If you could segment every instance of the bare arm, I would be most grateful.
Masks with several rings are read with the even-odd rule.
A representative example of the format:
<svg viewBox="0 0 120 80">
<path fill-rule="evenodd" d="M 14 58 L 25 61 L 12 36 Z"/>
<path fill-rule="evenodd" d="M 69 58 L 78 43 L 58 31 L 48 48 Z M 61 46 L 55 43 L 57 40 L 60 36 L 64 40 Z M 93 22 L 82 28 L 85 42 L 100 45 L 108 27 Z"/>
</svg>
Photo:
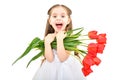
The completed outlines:
<svg viewBox="0 0 120 80">
<path fill-rule="evenodd" d="M 51 43 L 54 39 L 55 38 L 55 34 L 48 34 L 45 38 L 45 57 L 47 61 L 52 62 L 54 59 L 54 55 L 51 47 Z"/>
<path fill-rule="evenodd" d="M 68 51 L 65 50 L 63 40 L 65 37 L 66 36 L 63 31 L 62 31 L 58 33 L 57 36 L 57 51 L 58 57 L 61 62 L 64 62 L 69 56 L 69 55 Z"/>
</svg>

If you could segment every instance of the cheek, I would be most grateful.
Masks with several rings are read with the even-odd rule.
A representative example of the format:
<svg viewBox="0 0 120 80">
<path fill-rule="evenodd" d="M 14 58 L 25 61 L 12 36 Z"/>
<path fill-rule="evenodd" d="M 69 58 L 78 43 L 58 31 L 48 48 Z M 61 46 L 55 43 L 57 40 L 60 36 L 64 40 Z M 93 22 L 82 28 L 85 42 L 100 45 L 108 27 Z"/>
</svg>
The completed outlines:
<svg viewBox="0 0 120 80">
<path fill-rule="evenodd" d="M 54 21 L 50 21 L 50 25 L 55 26 L 55 22 Z"/>
<path fill-rule="evenodd" d="M 52 25 L 53 23 L 53 21 L 50 17 L 49 22 L 49 24 Z"/>
<path fill-rule="evenodd" d="M 69 19 L 66 19 L 64 20 L 65 24 L 69 24 L 70 20 L 69 22 Z"/>
</svg>

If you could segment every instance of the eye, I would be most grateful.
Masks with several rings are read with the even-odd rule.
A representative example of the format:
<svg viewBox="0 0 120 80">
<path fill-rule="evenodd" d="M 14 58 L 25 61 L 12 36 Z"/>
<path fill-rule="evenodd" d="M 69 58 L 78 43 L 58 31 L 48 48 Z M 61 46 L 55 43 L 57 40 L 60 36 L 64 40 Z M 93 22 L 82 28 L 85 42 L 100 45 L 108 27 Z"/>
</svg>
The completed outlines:
<svg viewBox="0 0 120 80">
<path fill-rule="evenodd" d="M 53 18 L 56 18 L 58 16 L 53 16 Z"/>
<path fill-rule="evenodd" d="M 66 16 L 63 15 L 60 17 L 64 18 Z"/>
</svg>

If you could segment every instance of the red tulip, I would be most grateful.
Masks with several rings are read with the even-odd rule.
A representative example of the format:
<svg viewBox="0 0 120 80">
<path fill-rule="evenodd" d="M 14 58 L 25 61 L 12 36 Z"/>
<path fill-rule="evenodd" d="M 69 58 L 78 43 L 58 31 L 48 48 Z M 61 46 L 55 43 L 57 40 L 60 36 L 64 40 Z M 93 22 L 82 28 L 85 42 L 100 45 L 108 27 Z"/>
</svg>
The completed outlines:
<svg viewBox="0 0 120 80">
<path fill-rule="evenodd" d="M 101 53 L 103 53 L 104 47 L 105 49 L 105 44 L 98 44 L 98 51 L 96 52 Z"/>
<path fill-rule="evenodd" d="M 101 61 L 98 57 L 94 57 L 96 58 L 93 58 L 94 63 L 97 65 L 98 65 L 102 62 Z"/>
<path fill-rule="evenodd" d="M 97 40 L 98 43 L 101 44 L 106 44 L 106 34 L 99 34 Z"/>
<path fill-rule="evenodd" d="M 98 46 L 97 43 L 91 43 L 89 44 L 88 45 L 88 49 L 87 47 L 88 51 L 88 55 L 90 52 L 91 55 L 96 56 L 98 49 L 97 51 L 98 47 L 97 49 Z"/>
<path fill-rule="evenodd" d="M 82 71 L 84 75 L 84 76 L 88 76 L 92 71 L 93 73 L 93 71 L 90 67 L 86 69 L 86 67 L 85 69 L 83 66 Z"/>
<path fill-rule="evenodd" d="M 93 39 L 97 39 L 98 35 L 97 37 L 97 31 L 93 30 L 95 31 L 90 31 L 88 34 L 89 38 Z"/>
</svg>

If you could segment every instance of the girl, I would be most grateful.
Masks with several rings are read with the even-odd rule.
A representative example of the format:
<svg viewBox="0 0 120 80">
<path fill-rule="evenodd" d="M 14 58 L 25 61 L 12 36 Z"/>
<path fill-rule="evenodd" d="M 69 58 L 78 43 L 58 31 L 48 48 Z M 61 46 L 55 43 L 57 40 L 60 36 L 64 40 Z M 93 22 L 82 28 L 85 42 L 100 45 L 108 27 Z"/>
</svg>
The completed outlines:
<svg viewBox="0 0 120 80">
<path fill-rule="evenodd" d="M 78 60 L 74 57 L 70 55 L 70 51 L 65 50 L 64 46 L 63 41 L 66 36 L 66 34 L 64 34 L 67 30 L 71 30 L 72 28 L 72 21 L 70 16 L 72 12 L 71 11 L 67 6 L 63 5 L 61 5 L 57 4 L 53 6 L 48 10 L 48 14 L 49 16 L 47 22 L 45 33 L 45 40 L 44 38 L 45 46 L 45 51 L 44 55 L 45 59 L 42 64 L 40 68 L 37 71 L 33 78 L 33 80 L 86 80 L 81 70 L 81 65 Z M 56 38 L 57 43 L 57 47 L 56 49 L 52 49 L 51 46 L 52 41 L 55 39 Z"/>
</svg>

